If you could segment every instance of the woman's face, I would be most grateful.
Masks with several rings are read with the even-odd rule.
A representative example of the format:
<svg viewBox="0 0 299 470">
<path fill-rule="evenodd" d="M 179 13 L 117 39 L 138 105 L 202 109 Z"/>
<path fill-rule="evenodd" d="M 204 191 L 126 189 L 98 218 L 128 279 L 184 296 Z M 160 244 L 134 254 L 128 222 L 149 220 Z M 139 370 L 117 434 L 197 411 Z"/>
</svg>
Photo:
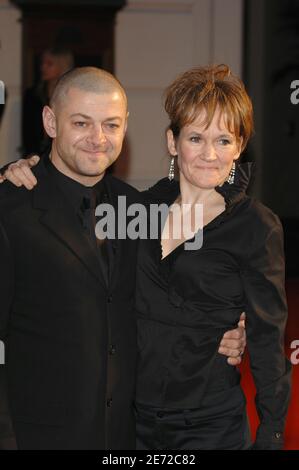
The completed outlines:
<svg viewBox="0 0 299 470">
<path fill-rule="evenodd" d="M 193 185 L 205 189 L 210 189 L 223 184 L 228 177 L 234 160 L 239 159 L 242 141 L 236 139 L 236 136 L 230 132 L 225 123 L 224 117 L 217 108 L 209 127 L 206 130 L 204 124 L 205 112 L 198 115 L 194 122 L 183 127 L 180 132 L 179 136 L 175 139 L 171 130 L 167 131 L 168 148 L 171 155 L 177 155 L 177 161 L 180 174 L 180 178 Z"/>
</svg>

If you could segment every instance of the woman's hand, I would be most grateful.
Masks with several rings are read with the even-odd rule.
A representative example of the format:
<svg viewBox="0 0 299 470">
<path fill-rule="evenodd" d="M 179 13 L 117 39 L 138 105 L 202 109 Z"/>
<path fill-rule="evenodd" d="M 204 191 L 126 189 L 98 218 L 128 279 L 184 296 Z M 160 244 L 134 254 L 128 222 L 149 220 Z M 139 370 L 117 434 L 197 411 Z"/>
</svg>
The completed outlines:
<svg viewBox="0 0 299 470">
<path fill-rule="evenodd" d="M 10 164 L 6 170 L 3 175 L 0 175 L 0 183 L 7 179 L 16 186 L 20 187 L 25 186 L 29 190 L 33 189 L 33 187 L 38 183 L 31 169 L 33 167 L 39 162 L 40 158 L 37 154 L 27 159 L 21 159 L 15 162 Z"/>
<path fill-rule="evenodd" d="M 223 337 L 218 350 L 219 353 L 228 356 L 227 362 L 233 366 L 240 364 L 242 360 L 242 356 L 246 347 L 246 335 L 245 324 L 246 316 L 244 311 L 240 317 L 239 323 L 237 328 L 233 330 L 226 332 Z"/>
</svg>

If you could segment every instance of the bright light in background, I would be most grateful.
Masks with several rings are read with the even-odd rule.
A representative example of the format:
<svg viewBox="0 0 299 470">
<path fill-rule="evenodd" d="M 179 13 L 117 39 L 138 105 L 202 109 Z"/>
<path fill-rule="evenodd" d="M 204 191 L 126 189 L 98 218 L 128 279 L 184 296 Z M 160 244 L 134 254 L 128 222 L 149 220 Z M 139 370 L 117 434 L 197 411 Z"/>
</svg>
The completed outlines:
<svg viewBox="0 0 299 470">
<path fill-rule="evenodd" d="M 5 87 L 4 82 L 0 80 L 0 104 L 4 104 L 5 102 Z"/>
</svg>

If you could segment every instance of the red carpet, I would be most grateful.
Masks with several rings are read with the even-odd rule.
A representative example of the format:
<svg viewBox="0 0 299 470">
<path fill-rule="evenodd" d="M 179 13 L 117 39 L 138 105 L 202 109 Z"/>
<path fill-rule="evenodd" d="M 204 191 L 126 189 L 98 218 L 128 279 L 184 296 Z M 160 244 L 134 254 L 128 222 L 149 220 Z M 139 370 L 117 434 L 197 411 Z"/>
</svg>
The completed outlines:
<svg viewBox="0 0 299 470">
<path fill-rule="evenodd" d="M 297 365 L 293 365 L 293 379 L 292 396 L 288 414 L 285 438 L 285 449 L 299 450 L 299 364 Z M 286 285 L 289 310 L 289 316 L 286 333 L 286 353 L 289 358 L 294 350 L 289 348 L 293 340 L 299 340 L 299 279 L 297 280 L 289 280 Z M 259 420 L 255 408 L 254 400 L 255 388 L 249 366 L 248 356 L 246 354 L 241 368 L 242 374 L 242 385 L 247 398 L 247 405 L 251 428 L 253 437 L 254 437 Z M 296 357 L 299 359 L 299 352 Z M 299 345 L 295 348 L 298 349 Z"/>
</svg>

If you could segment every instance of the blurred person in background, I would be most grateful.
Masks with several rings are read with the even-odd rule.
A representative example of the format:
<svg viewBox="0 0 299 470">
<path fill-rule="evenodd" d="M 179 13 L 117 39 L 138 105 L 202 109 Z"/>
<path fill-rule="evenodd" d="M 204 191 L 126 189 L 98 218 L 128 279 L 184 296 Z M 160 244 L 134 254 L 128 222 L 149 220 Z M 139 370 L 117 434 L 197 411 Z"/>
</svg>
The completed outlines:
<svg viewBox="0 0 299 470">
<path fill-rule="evenodd" d="M 27 89 L 24 95 L 22 111 L 22 143 L 23 141 L 22 154 L 27 155 L 45 151 L 50 144 L 49 139 L 44 130 L 42 120 L 42 111 L 44 106 L 49 104 L 53 91 L 57 82 L 60 77 L 74 66 L 74 57 L 72 52 L 67 49 L 57 47 L 53 47 L 45 50 L 42 54 L 40 68 L 40 73 L 41 79 L 37 86 Z"/>
</svg>

